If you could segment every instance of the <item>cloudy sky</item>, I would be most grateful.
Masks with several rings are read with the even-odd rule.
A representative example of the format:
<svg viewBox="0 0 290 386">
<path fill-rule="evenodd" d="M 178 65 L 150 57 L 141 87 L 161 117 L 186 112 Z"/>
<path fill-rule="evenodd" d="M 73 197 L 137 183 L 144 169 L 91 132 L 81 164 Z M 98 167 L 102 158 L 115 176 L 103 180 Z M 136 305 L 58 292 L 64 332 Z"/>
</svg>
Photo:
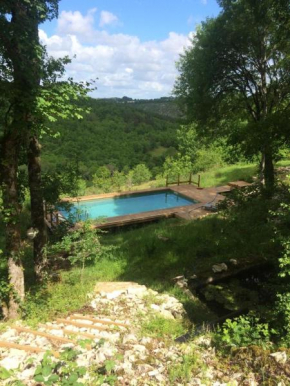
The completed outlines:
<svg viewBox="0 0 290 386">
<path fill-rule="evenodd" d="M 128 96 L 134 98 L 156 98 L 170 95 L 177 73 L 175 64 L 185 47 L 190 44 L 190 36 L 201 21 L 218 14 L 219 10 L 216 0 L 61 0 L 60 5 L 59 19 L 41 25 L 40 38 L 47 47 L 49 53 L 57 58 L 66 55 L 74 58 L 72 63 L 67 68 L 67 75 L 73 76 L 75 80 L 97 79 L 97 89 L 93 96 L 101 98 L 106 97 L 117 97 Z"/>
</svg>

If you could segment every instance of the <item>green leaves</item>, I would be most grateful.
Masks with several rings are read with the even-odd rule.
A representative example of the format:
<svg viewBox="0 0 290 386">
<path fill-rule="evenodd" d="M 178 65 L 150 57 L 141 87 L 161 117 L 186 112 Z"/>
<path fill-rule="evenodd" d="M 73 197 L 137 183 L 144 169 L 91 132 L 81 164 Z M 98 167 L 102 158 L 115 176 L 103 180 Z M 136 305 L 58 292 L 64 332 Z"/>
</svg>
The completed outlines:
<svg viewBox="0 0 290 386">
<path fill-rule="evenodd" d="M 34 380 L 48 386 L 57 384 L 61 386 L 80 386 L 84 383 L 78 382 L 79 378 L 83 377 L 86 373 L 86 368 L 78 366 L 75 361 L 77 357 L 78 352 L 72 349 L 65 349 L 61 354 L 62 362 L 57 362 L 52 359 L 48 353 L 46 353 L 41 364 L 37 366 L 34 376 Z"/>
<path fill-rule="evenodd" d="M 241 316 L 232 320 L 227 319 L 219 331 L 219 336 L 216 337 L 221 340 L 225 343 L 230 346 L 242 346 L 257 345 L 266 346 L 270 344 L 270 335 L 275 331 L 270 331 L 269 327 L 267 323 L 261 323 L 258 318 L 250 316 Z"/>
<path fill-rule="evenodd" d="M 198 130 L 202 135 L 211 138 L 225 135 L 229 142 L 242 149 L 245 156 L 249 158 L 262 152 L 266 160 L 262 171 L 267 187 L 272 188 L 274 176 L 270 160 L 277 155 L 279 147 L 289 142 L 290 134 L 288 127 L 290 112 L 290 49 L 289 28 L 290 22 L 289 3 L 283 0 L 239 1 L 221 1 L 222 9 L 218 17 L 204 21 L 193 39 L 192 46 L 181 56 L 178 66 L 180 75 L 175 85 L 175 93 L 179 98 L 189 119 L 198 123 Z"/>
<path fill-rule="evenodd" d="M 8 370 L 1 366 L 0 367 L 0 380 L 5 380 L 9 378 L 10 378 L 10 377 L 12 374 L 12 372 L 8 371 Z"/>
</svg>

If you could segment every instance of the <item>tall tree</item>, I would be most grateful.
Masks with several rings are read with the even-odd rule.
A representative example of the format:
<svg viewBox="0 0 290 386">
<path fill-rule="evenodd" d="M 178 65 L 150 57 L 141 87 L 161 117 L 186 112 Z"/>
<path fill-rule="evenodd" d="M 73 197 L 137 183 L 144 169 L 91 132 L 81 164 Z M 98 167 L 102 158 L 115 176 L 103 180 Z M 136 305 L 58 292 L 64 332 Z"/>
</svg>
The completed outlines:
<svg viewBox="0 0 290 386">
<path fill-rule="evenodd" d="M 58 6 L 58 0 L 5 0 L 0 3 L 0 74 L 1 104 L 0 108 L 1 116 L 0 122 L 1 148 L 1 186 L 3 198 L 3 215 L 6 226 L 6 251 L 10 283 L 13 289 L 9 306 L 9 317 L 16 317 L 19 303 L 24 297 L 24 278 L 21 257 L 22 253 L 19 217 L 21 210 L 21 203 L 18 176 L 19 159 L 26 153 L 26 162 L 28 166 L 29 183 L 31 200 L 31 211 L 32 223 L 35 229 L 34 252 L 36 273 L 40 274 L 42 263 L 42 253 L 45 241 L 45 229 L 41 180 L 40 153 L 39 134 L 46 130 L 46 121 L 68 116 L 80 117 L 80 108 L 73 106 L 70 101 L 86 94 L 89 83 L 75 83 L 70 79 L 65 82 L 60 80 L 64 73 L 64 66 L 69 61 L 67 58 L 56 60 L 47 57 L 45 49 L 39 42 L 38 31 L 39 24 L 45 21 L 57 16 Z"/>
<path fill-rule="evenodd" d="M 65 72 L 65 65 L 71 61 L 66 57 L 60 59 L 56 59 L 47 56 L 43 48 L 43 54 L 41 58 L 41 83 L 37 99 L 37 106 L 35 111 L 30 129 L 29 136 L 26 143 L 27 153 L 28 178 L 31 203 L 31 220 L 34 231 L 35 237 L 33 241 L 34 245 L 34 267 L 37 279 L 41 280 L 43 276 L 45 266 L 44 249 L 47 240 L 45 219 L 44 216 L 44 196 L 42 179 L 41 174 L 41 163 L 40 159 L 41 151 L 41 145 L 39 141 L 40 134 L 55 135 L 48 126 L 49 122 L 54 121 L 60 118 L 63 119 L 74 118 L 81 119 L 83 113 L 89 110 L 76 104 L 78 100 L 85 97 L 92 88 L 93 81 L 87 82 L 75 82 L 71 79 L 63 80 Z"/>
<path fill-rule="evenodd" d="M 265 182 L 266 187 L 271 190 L 274 183 L 274 175 L 273 160 L 281 144 L 289 141 L 290 93 L 290 0 L 220 0 L 221 12 L 217 18 L 209 19 L 201 25 L 192 41 L 192 46 L 182 55 L 178 65 L 180 75 L 175 86 L 175 93 L 186 106 L 189 117 L 199 123 L 200 128 L 214 128 L 215 134 L 225 128 L 230 136 L 240 143 L 242 141 L 247 152 L 252 154 L 260 152 L 262 156 L 261 164 L 262 178 Z"/>
<path fill-rule="evenodd" d="M 57 11 L 58 0 L 45 1 L 41 0 L 36 1 L 4 0 L 0 2 L 0 74 L 1 90 L 6 99 L 2 106 L 2 112 L 5 116 L 2 120 L 1 157 L 1 183 L 3 194 L 3 209 L 6 226 L 6 252 L 8 260 L 8 267 L 10 280 L 14 293 L 11 297 L 9 311 L 11 317 L 16 317 L 19 301 L 24 299 L 24 284 L 23 269 L 21 259 L 21 239 L 19 219 L 19 214 L 21 210 L 18 183 L 18 170 L 20 151 L 27 138 L 32 122 L 32 117 L 37 107 L 37 100 L 40 78 L 40 65 L 41 49 L 38 39 L 38 27 L 39 23 L 56 15 Z"/>
</svg>

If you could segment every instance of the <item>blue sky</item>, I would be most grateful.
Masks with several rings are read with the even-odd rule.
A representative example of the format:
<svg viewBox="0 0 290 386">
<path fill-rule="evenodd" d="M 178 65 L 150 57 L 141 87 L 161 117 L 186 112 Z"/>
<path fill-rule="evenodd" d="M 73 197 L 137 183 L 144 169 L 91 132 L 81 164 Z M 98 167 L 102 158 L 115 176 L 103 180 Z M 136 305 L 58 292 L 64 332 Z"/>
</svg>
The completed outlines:
<svg viewBox="0 0 290 386">
<path fill-rule="evenodd" d="M 110 97 L 126 95 L 137 98 L 151 98 L 170 95 L 177 74 L 175 64 L 183 50 L 190 45 L 189 35 L 195 30 L 197 24 L 209 17 L 213 17 L 218 14 L 219 8 L 216 0 L 81 0 L 60 0 L 59 19 L 41 25 L 40 37 L 51 55 L 58 56 L 68 55 L 77 57 L 67 69 L 68 74 L 78 80 L 98 78 L 98 89 L 93 96 L 100 97 Z"/>
</svg>

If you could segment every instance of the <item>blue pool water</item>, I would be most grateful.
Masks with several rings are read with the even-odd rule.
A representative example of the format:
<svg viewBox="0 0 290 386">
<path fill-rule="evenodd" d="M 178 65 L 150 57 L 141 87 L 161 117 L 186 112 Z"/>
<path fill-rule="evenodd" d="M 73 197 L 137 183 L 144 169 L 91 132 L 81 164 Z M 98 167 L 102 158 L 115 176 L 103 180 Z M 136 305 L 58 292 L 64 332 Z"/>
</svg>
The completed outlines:
<svg viewBox="0 0 290 386">
<path fill-rule="evenodd" d="M 112 217 L 138 213 L 163 209 L 167 209 L 182 206 L 192 205 L 198 201 L 188 199 L 181 195 L 169 190 L 162 191 L 151 193 L 145 193 L 126 195 L 117 197 L 92 200 L 75 203 L 69 213 L 64 210 L 59 210 L 67 219 L 70 215 L 76 220 L 74 221 L 89 219 L 95 219 L 99 217 Z"/>
</svg>

